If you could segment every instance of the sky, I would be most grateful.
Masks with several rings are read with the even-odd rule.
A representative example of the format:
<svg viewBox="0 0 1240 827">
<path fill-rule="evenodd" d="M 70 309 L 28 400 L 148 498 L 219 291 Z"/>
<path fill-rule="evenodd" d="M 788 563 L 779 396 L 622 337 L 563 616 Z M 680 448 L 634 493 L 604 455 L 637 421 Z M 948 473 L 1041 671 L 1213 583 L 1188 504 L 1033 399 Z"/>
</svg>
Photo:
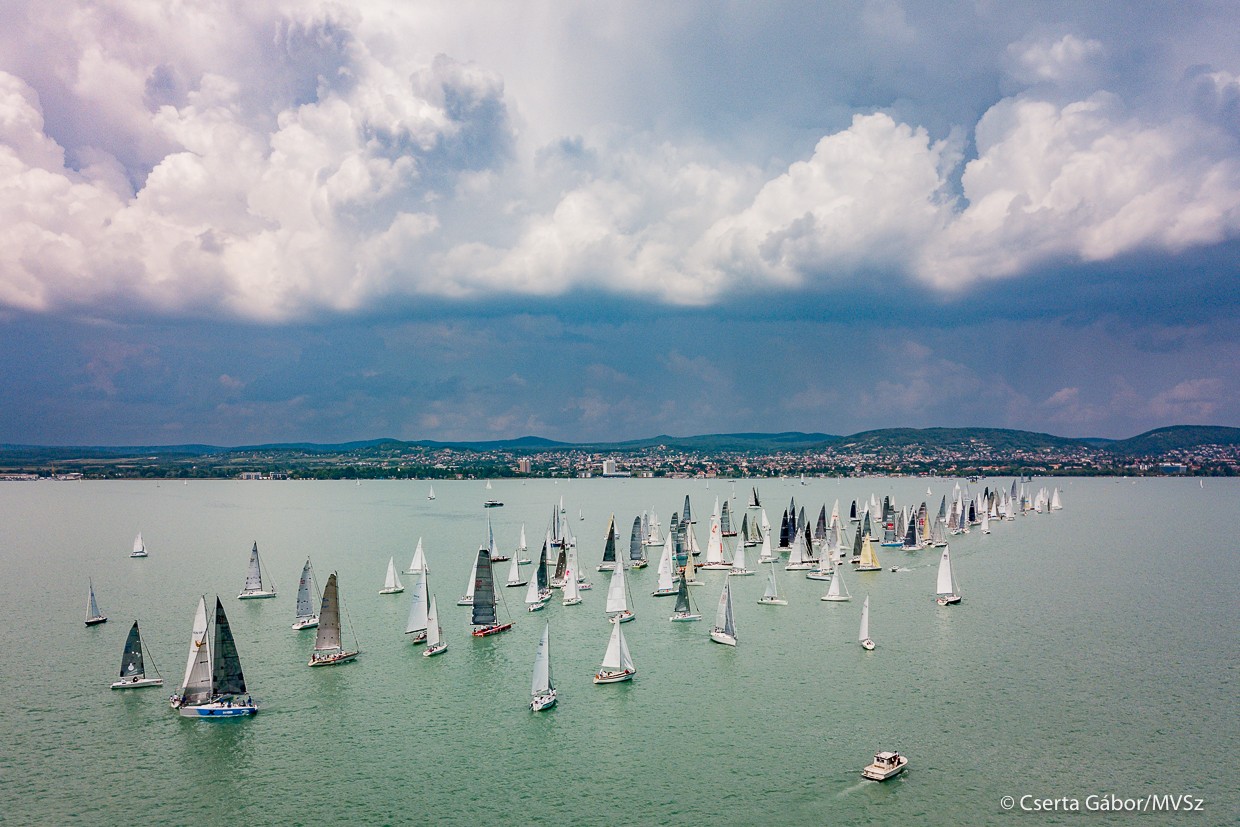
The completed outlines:
<svg viewBox="0 0 1240 827">
<path fill-rule="evenodd" d="M 82 445 L 244 444 L 369 439 L 489 440 L 534 435 L 571 442 L 746 431 L 851 433 L 881 427 L 986 426 L 1118 439 L 1170 424 L 1240 425 L 1240 56 L 1234 4 L 1223 2 L 627 2 L 623 3 L 201 0 L 197 2 L 11 0 L 0 16 L 0 443 Z"/>
</svg>

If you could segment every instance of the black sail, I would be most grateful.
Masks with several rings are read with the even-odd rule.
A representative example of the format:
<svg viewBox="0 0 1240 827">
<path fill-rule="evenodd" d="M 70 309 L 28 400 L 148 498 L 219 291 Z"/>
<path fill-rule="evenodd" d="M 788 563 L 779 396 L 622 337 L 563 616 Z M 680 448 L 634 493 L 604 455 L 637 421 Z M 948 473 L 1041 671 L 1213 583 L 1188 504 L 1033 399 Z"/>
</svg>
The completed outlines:
<svg viewBox="0 0 1240 827">
<path fill-rule="evenodd" d="M 137 621 L 135 621 L 128 635 L 123 652 L 120 674 L 121 679 L 144 675 L 144 665 L 139 628 Z"/>
<path fill-rule="evenodd" d="M 643 556 L 641 533 L 641 517 L 635 517 L 632 528 L 630 540 L 630 561 L 636 561 L 641 560 Z"/>
<path fill-rule="evenodd" d="M 544 540 L 536 573 L 537 581 L 537 586 L 540 592 L 549 588 L 549 581 L 547 567 L 547 545 Z"/>
<path fill-rule="evenodd" d="M 238 653 L 228 621 L 221 602 L 217 596 L 215 644 L 215 659 L 213 675 L 213 695 L 220 697 L 244 694 L 247 690 Z"/>
</svg>

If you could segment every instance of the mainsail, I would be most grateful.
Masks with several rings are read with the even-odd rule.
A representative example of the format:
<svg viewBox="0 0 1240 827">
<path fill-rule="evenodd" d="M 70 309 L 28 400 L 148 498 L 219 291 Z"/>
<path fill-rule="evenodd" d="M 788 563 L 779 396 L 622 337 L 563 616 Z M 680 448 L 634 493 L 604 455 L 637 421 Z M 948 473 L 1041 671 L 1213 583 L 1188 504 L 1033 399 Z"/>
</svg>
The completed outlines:
<svg viewBox="0 0 1240 827">
<path fill-rule="evenodd" d="M 135 621 L 128 635 L 123 652 L 119 676 L 123 679 L 143 676 L 145 672 L 141 640 L 138 622 Z"/>
<path fill-rule="evenodd" d="M 496 607 L 496 599 L 490 553 L 488 549 L 483 548 L 478 551 L 475 568 L 474 595 L 472 610 L 472 623 L 477 626 L 493 626 L 497 624 Z"/>
<path fill-rule="evenodd" d="M 314 648 L 314 652 L 333 652 L 341 650 L 341 622 L 339 606 L 337 575 L 334 571 L 329 577 L 325 587 L 320 608 L 320 621 L 318 626 Z"/>
<path fill-rule="evenodd" d="M 238 653 L 222 603 L 218 597 L 215 612 L 215 644 L 213 678 L 213 698 L 223 698 L 246 693 L 246 685 Z"/>
</svg>

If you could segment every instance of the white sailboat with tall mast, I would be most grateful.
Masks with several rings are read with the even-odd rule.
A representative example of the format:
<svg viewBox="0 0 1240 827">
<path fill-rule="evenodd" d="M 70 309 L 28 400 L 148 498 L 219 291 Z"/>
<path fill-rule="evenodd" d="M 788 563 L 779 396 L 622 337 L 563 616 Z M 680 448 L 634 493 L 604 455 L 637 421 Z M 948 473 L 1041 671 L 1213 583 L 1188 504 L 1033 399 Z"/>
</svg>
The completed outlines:
<svg viewBox="0 0 1240 827">
<path fill-rule="evenodd" d="M 85 621 L 85 625 L 89 627 L 98 625 L 107 622 L 108 618 L 101 611 L 98 606 L 96 597 L 93 587 L 93 581 L 88 578 L 88 598 L 87 611 Z"/>
<path fill-rule="evenodd" d="M 384 586 L 379 593 L 384 595 L 400 593 L 404 591 L 404 587 L 397 574 L 394 563 L 394 558 L 390 557 L 386 572 Z"/>
<path fill-rule="evenodd" d="M 427 500 L 436 500 L 436 496 L 432 483 L 429 487 L 429 490 L 427 496 Z"/>
<path fill-rule="evenodd" d="M 201 597 L 196 610 L 186 670 L 180 690 L 170 700 L 170 704 L 182 716 L 212 720 L 253 715 L 257 712 L 257 706 L 248 694 L 237 648 L 222 604 L 217 596 L 214 620 L 214 637 L 210 636 L 205 597 Z"/>
<path fill-rule="evenodd" d="M 141 532 L 139 531 L 135 538 L 130 556 L 132 558 L 146 558 L 148 553 L 145 547 Z"/>
<path fill-rule="evenodd" d="M 467 587 L 466 593 L 457 601 L 457 605 L 464 606 L 472 606 L 474 598 L 476 578 L 477 574 L 477 557 L 471 569 L 471 572 Z"/>
<path fill-rule="evenodd" d="M 613 623 L 609 643 L 600 668 L 593 678 L 594 684 L 613 683 L 631 680 L 637 671 L 633 661 L 623 634 L 622 623 Z"/>
<path fill-rule="evenodd" d="M 342 606 L 339 596 L 338 575 L 333 571 L 326 582 L 319 614 L 320 619 L 312 656 L 308 663 L 310 667 L 337 665 L 353 661 L 360 653 L 355 640 L 353 649 L 346 648 L 342 641 Z"/>
<path fill-rule="evenodd" d="M 863 648 L 867 650 L 873 650 L 876 646 L 870 636 L 869 625 L 869 595 L 867 595 L 863 603 L 858 641 Z"/>
<path fill-rule="evenodd" d="M 755 574 L 754 570 L 748 569 L 747 564 L 743 540 L 738 540 L 733 557 L 732 567 L 729 571 L 729 576 L 751 576 Z"/>
<path fill-rule="evenodd" d="M 635 615 L 629 606 L 629 598 L 624 564 L 619 564 L 613 568 L 607 595 L 605 611 L 612 622 L 628 622 L 634 619 Z"/>
<path fill-rule="evenodd" d="M 562 589 L 563 596 L 562 605 L 567 606 L 579 605 L 582 601 L 580 594 L 580 585 L 576 571 L 573 567 L 575 563 L 569 565 L 566 571 L 566 575 L 564 585 Z"/>
<path fill-rule="evenodd" d="M 657 583 L 652 595 L 658 597 L 675 595 L 678 590 L 673 578 L 673 541 L 670 533 L 664 543 L 657 570 Z"/>
<path fill-rule="evenodd" d="M 775 567 L 775 562 L 773 559 L 770 564 L 767 586 L 763 595 L 757 602 L 764 605 L 787 605 L 787 601 L 779 596 Z"/>
<path fill-rule="evenodd" d="M 262 569 L 256 542 L 254 542 L 250 556 L 245 584 L 238 596 L 239 599 L 259 599 L 276 597 L 277 591 L 269 575 L 265 587 Z"/>
<path fill-rule="evenodd" d="M 532 562 L 528 555 L 528 546 L 526 536 L 525 522 L 521 526 L 518 544 L 515 555 L 519 565 L 528 565 Z"/>
<path fill-rule="evenodd" d="M 423 538 L 419 537 L 409 566 L 405 573 L 412 574 L 429 573 L 429 568 L 427 564 L 423 543 Z"/>
<path fill-rule="evenodd" d="M 292 627 L 293 631 L 317 627 L 319 618 L 315 606 L 315 602 L 319 597 L 317 584 L 314 580 L 311 562 L 307 557 L 300 577 L 296 605 L 296 615 Z"/>
<path fill-rule="evenodd" d="M 844 582 L 840 569 L 836 565 L 827 593 L 821 597 L 821 601 L 836 602 L 843 602 L 851 600 L 851 596 Z"/>
<path fill-rule="evenodd" d="M 673 622 L 688 622 L 700 620 L 702 615 L 696 611 L 691 601 L 688 587 L 682 576 L 678 581 L 677 597 L 673 612 L 669 620 Z"/>
<path fill-rule="evenodd" d="M 111 689 L 129 689 L 163 685 L 163 680 L 153 662 L 150 665 L 155 672 L 155 677 L 147 677 L 145 663 L 149 656 L 149 651 L 144 654 L 144 646 L 141 639 L 138 622 L 135 621 L 128 635 L 123 652 L 119 675 L 119 679 L 111 684 Z"/>
<path fill-rule="evenodd" d="M 406 627 L 405 634 L 412 635 L 411 641 L 414 645 L 427 641 L 430 622 L 427 575 L 423 573 L 418 576 L 414 586 Z"/>
<path fill-rule="evenodd" d="M 424 657 L 430 657 L 441 653 L 447 649 L 447 643 L 443 639 L 441 627 L 439 623 L 435 597 L 432 593 L 430 600 L 430 607 L 427 615 L 426 650 L 422 653 Z"/>
<path fill-rule="evenodd" d="M 733 610 L 731 598 L 730 580 L 725 582 L 718 606 L 715 624 L 709 634 L 711 640 L 725 645 L 736 646 L 737 640 Z"/>
<path fill-rule="evenodd" d="M 705 564 L 701 567 L 706 570 L 732 570 L 732 562 L 724 560 L 722 534 L 719 515 L 713 512 L 710 519 L 709 533 Z"/>
<path fill-rule="evenodd" d="M 530 709 L 535 712 L 544 710 L 554 706 L 557 701 L 557 692 L 553 684 L 549 644 L 549 622 L 545 627 L 537 649 L 534 663 L 532 680 Z"/>
<path fill-rule="evenodd" d="M 954 578 L 949 552 L 949 546 L 945 546 L 941 555 L 938 569 L 936 589 L 936 603 L 941 606 L 953 605 L 961 602 L 962 598 Z"/>
</svg>

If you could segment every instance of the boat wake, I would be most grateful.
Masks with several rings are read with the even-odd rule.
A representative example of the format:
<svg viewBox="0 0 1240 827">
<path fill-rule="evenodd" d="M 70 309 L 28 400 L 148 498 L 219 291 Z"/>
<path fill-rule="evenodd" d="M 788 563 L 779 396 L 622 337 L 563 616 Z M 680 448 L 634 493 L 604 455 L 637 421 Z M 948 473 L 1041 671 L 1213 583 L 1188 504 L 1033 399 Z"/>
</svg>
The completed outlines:
<svg viewBox="0 0 1240 827">
<path fill-rule="evenodd" d="M 837 798 L 842 799 L 852 793 L 867 787 L 871 785 L 868 781 L 862 780 L 841 790 L 836 796 Z"/>
</svg>

